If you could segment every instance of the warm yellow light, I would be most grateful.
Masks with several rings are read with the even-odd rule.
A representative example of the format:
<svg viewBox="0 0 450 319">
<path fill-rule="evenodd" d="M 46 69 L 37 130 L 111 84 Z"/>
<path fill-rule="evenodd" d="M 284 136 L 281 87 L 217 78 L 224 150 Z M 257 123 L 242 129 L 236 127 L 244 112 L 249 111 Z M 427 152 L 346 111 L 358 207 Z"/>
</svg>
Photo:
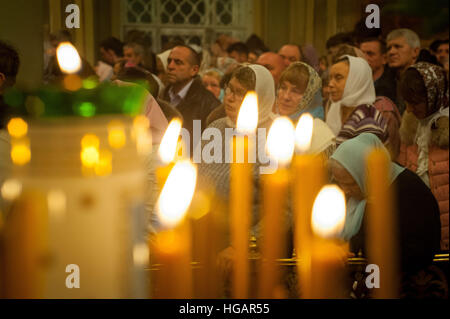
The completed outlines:
<svg viewBox="0 0 450 319">
<path fill-rule="evenodd" d="M 303 153 L 308 151 L 310 147 L 311 143 L 312 136 L 313 130 L 313 117 L 308 113 L 304 113 L 300 118 L 297 125 L 295 133 L 296 145 L 299 152 Z"/>
<path fill-rule="evenodd" d="M 15 199 L 21 194 L 22 190 L 22 184 L 19 180 L 15 179 L 7 179 L 3 184 L 1 188 L 1 192 L 2 196 L 5 200 L 7 200 L 11 201 Z"/>
<path fill-rule="evenodd" d="M 106 150 L 101 150 L 99 154 L 99 159 L 97 163 L 95 165 L 95 171 L 96 175 L 101 176 L 106 176 L 112 173 L 112 155 L 110 151 Z"/>
<path fill-rule="evenodd" d="M 99 152 L 97 148 L 92 146 L 90 146 L 82 149 L 81 154 L 81 160 L 83 165 L 87 167 L 94 167 L 99 161 Z"/>
<path fill-rule="evenodd" d="M 188 160 L 183 160 L 175 164 L 168 177 L 159 197 L 157 204 L 157 211 L 161 223 L 168 227 L 173 227 L 183 219 L 192 200 L 196 184 L 197 176 L 197 168 Z"/>
<path fill-rule="evenodd" d="M 108 140 L 111 147 L 114 148 L 118 149 L 123 147 L 126 143 L 126 139 L 125 130 L 123 124 L 119 121 L 111 121 L 108 126 Z"/>
<path fill-rule="evenodd" d="M 13 143 L 11 150 L 11 157 L 13 164 L 21 166 L 26 164 L 30 161 L 31 157 L 31 152 L 29 147 L 27 143 L 20 142 L 18 143 Z"/>
<path fill-rule="evenodd" d="M 18 138 L 22 137 L 26 135 L 28 130 L 28 124 L 21 118 L 12 118 L 8 123 L 7 127 L 9 134 L 13 137 Z"/>
<path fill-rule="evenodd" d="M 50 190 L 47 196 L 48 207 L 49 215 L 53 218 L 58 220 L 62 218 L 64 216 L 66 209 L 66 196 L 64 192 L 62 190 L 54 189 L 55 190 Z"/>
<path fill-rule="evenodd" d="M 148 130 L 150 126 L 150 122 L 148 118 L 147 117 L 143 115 L 138 115 L 140 116 L 136 116 L 133 121 L 133 127 L 135 131 L 140 132 L 138 131 Z"/>
<path fill-rule="evenodd" d="M 282 165 L 286 165 L 290 162 L 293 155 L 295 143 L 295 132 L 294 125 L 288 117 L 279 117 L 274 120 L 269 131 L 267 141 L 267 150 L 270 156 L 278 163 Z"/>
<path fill-rule="evenodd" d="M 160 148 L 159 146 L 158 154 L 160 158 L 163 163 L 168 164 L 174 160 L 177 150 L 178 141 L 182 126 L 181 119 L 173 119 L 170 123 L 161 141 Z"/>
<path fill-rule="evenodd" d="M 258 121 L 258 101 L 257 94 L 253 91 L 249 91 L 246 95 L 244 99 L 240 108 L 237 120 L 237 132 L 244 134 L 249 134 L 254 133 L 257 127 Z"/>
<path fill-rule="evenodd" d="M 148 264 L 149 260 L 149 251 L 148 246 L 144 243 L 139 243 L 141 244 L 136 244 L 133 248 L 133 260 L 135 265 L 138 266 L 145 266 Z"/>
<path fill-rule="evenodd" d="M 75 47 L 69 42 L 62 42 L 57 49 L 57 58 L 61 71 L 67 74 L 72 74 L 78 72 L 81 68 L 81 60 L 79 55 Z"/>
<path fill-rule="evenodd" d="M 311 222 L 313 231 L 318 235 L 326 238 L 337 237 L 342 231 L 344 226 L 346 213 L 346 207 L 345 196 L 342 190 L 335 185 L 326 185 L 321 190 L 317 196 L 314 203 Z"/>
<path fill-rule="evenodd" d="M 100 145 L 99 139 L 96 135 L 92 134 L 87 134 L 85 135 L 84 135 L 81 141 L 81 146 L 82 148 L 86 148 L 90 147 L 99 148 L 99 143 Z"/>
</svg>

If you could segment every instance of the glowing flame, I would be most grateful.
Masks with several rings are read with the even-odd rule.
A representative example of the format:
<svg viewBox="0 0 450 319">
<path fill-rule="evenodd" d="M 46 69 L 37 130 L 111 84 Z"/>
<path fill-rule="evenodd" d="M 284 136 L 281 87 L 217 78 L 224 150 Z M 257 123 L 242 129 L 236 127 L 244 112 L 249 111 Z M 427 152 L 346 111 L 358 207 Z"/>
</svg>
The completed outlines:
<svg viewBox="0 0 450 319">
<path fill-rule="evenodd" d="M 158 153 L 160 158 L 164 163 L 168 164 L 173 161 L 177 152 L 178 139 L 181 131 L 182 124 L 180 119 L 173 119 L 170 123 L 161 141 Z"/>
<path fill-rule="evenodd" d="M 52 190 L 48 192 L 47 198 L 49 214 L 51 216 L 55 219 L 58 220 L 65 216 L 64 215 L 66 210 L 67 202 L 66 194 L 61 190 L 55 189 Z"/>
<path fill-rule="evenodd" d="M 258 99 L 256 93 L 253 91 L 249 91 L 246 95 L 244 99 L 240 108 L 237 120 L 237 129 L 239 133 L 246 134 L 254 133 L 257 127 L 258 121 Z"/>
<path fill-rule="evenodd" d="M 345 196 L 342 190 L 335 185 L 326 185 L 321 190 L 317 196 L 313 206 L 312 218 L 311 222 L 313 231 L 318 235 L 327 238 L 338 236 L 342 231 L 344 227 L 346 212 L 346 207 Z"/>
<path fill-rule="evenodd" d="M 67 74 L 72 74 L 78 72 L 81 68 L 81 59 L 75 47 L 69 42 L 62 42 L 57 49 L 57 57 L 58 63 L 62 71 Z"/>
<path fill-rule="evenodd" d="M 158 200 L 157 207 L 158 215 L 161 222 L 166 226 L 173 227 L 182 220 L 186 213 L 186 212 L 190 205 L 195 189 L 197 177 L 197 171 L 195 166 L 188 160 L 184 160 L 176 163 L 169 175 Z"/>
<path fill-rule="evenodd" d="M 126 137 L 125 130 L 123 125 L 120 121 L 116 120 L 112 121 L 108 124 L 108 137 L 109 145 L 113 148 L 119 149 L 120 148 L 124 147 L 126 143 Z"/>
<path fill-rule="evenodd" d="M 297 125 L 295 133 L 296 145 L 299 152 L 303 153 L 309 150 L 311 143 L 312 136 L 313 132 L 313 117 L 308 113 L 304 113 L 300 118 Z"/>
<path fill-rule="evenodd" d="M 22 190 L 22 184 L 19 180 L 15 179 L 7 179 L 3 184 L 1 188 L 1 194 L 4 199 L 11 201 L 17 198 L 21 194 Z"/>
<path fill-rule="evenodd" d="M 286 165 L 290 162 L 293 155 L 295 143 L 295 130 L 293 125 L 290 119 L 286 117 L 280 117 L 275 119 L 269 131 L 267 141 L 267 149 L 270 156 L 277 161 L 280 165 Z"/>
<path fill-rule="evenodd" d="M 28 131 L 28 124 L 21 118 L 13 118 L 8 122 L 7 127 L 9 134 L 13 137 L 18 138 L 22 137 L 26 135 Z"/>
</svg>

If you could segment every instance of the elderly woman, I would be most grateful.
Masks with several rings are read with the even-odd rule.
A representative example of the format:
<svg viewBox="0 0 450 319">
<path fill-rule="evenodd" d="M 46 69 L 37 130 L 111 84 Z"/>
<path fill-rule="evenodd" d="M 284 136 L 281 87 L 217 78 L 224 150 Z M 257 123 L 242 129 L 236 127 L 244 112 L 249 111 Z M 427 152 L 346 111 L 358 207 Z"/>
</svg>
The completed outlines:
<svg viewBox="0 0 450 319">
<path fill-rule="evenodd" d="M 224 91 L 221 87 L 221 82 L 223 74 L 220 70 L 216 69 L 209 69 L 203 74 L 202 78 L 202 82 L 206 89 L 212 93 L 213 93 L 216 98 L 222 102 L 223 102 L 224 92 Z"/>
<path fill-rule="evenodd" d="M 390 186 L 389 191 L 392 195 L 395 203 L 393 212 L 397 221 L 397 226 L 400 254 L 400 264 L 403 271 L 416 271 L 427 267 L 432 261 L 434 253 L 439 250 L 440 231 L 439 210 L 437 202 L 429 189 L 416 174 L 392 162 L 390 168 Z M 373 133 L 363 133 L 358 136 L 342 143 L 331 157 L 330 166 L 333 178 L 338 185 L 343 189 L 347 199 L 347 211 L 345 225 L 342 234 L 342 238 L 350 242 L 353 252 L 365 251 L 365 234 L 364 230 L 366 221 L 365 217 L 366 207 L 371 204 L 367 198 L 366 173 L 367 175 L 366 161 L 368 153 L 375 148 L 386 150 L 381 142 Z"/>
<path fill-rule="evenodd" d="M 322 104 L 321 85 L 321 79 L 315 70 L 307 64 L 302 62 L 294 62 L 283 72 L 280 78 L 280 82 L 277 94 L 276 107 L 276 112 L 282 115 L 287 116 L 296 122 L 302 114 L 306 112 L 310 113 L 313 117 L 323 119 L 324 117 L 324 113 Z"/>
<path fill-rule="evenodd" d="M 441 249 L 449 250 L 449 129 L 449 90 L 444 69 L 438 66 L 425 62 L 420 62 L 408 68 L 402 76 L 399 87 L 399 91 L 406 103 L 406 111 L 403 116 L 400 132 L 402 145 L 398 161 L 403 165 L 419 175 L 430 188 L 439 203 L 442 229 Z"/>
<path fill-rule="evenodd" d="M 329 83 L 331 104 L 326 115 L 326 122 L 337 136 L 336 140 L 338 145 L 349 139 L 353 138 L 362 133 L 373 133 L 384 143 L 389 150 L 391 154 L 395 154 L 395 150 L 391 150 L 387 123 L 380 112 L 373 105 L 376 99 L 374 86 L 372 78 L 372 72 L 367 62 L 363 58 L 346 55 L 333 64 L 330 69 L 330 79 Z"/>
</svg>

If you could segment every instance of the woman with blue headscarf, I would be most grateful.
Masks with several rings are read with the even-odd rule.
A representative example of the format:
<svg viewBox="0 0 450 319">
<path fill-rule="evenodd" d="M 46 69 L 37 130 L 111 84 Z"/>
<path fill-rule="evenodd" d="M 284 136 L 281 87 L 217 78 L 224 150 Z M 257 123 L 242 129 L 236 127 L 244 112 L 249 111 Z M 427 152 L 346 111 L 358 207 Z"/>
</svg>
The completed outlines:
<svg viewBox="0 0 450 319">
<path fill-rule="evenodd" d="M 390 190 L 394 203 L 393 211 L 396 215 L 401 267 L 402 271 L 416 271 L 424 268 L 430 264 L 435 253 L 439 250 L 440 240 L 440 229 L 439 208 L 436 200 L 430 190 L 416 174 L 396 164 L 391 161 L 390 180 Z M 353 252 L 364 251 L 365 243 L 364 229 L 366 204 L 371 205 L 367 201 L 366 174 L 366 159 L 369 152 L 376 148 L 382 149 L 389 153 L 377 136 L 370 133 L 363 133 L 358 136 L 342 143 L 331 157 L 330 164 L 331 172 L 335 181 L 343 190 L 347 198 L 347 213 L 342 238 L 349 241 Z"/>
</svg>

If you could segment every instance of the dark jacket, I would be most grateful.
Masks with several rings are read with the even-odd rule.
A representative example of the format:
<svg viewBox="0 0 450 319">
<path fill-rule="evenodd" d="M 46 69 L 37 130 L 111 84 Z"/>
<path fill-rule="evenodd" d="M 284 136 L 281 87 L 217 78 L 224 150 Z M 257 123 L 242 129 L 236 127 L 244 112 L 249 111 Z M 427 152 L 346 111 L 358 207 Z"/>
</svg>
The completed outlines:
<svg viewBox="0 0 450 319">
<path fill-rule="evenodd" d="M 380 78 L 377 79 L 374 83 L 376 94 L 376 96 L 385 96 L 389 98 L 397 105 L 397 83 L 394 70 L 385 65 L 384 71 Z"/>
<path fill-rule="evenodd" d="M 183 117 L 183 127 L 189 131 L 191 139 L 191 147 L 192 149 L 193 126 L 193 120 L 201 120 L 202 132 L 206 127 L 206 119 L 213 109 L 222 103 L 210 92 L 202 84 L 200 77 L 196 77 L 194 80 L 185 97 L 176 107 Z M 163 100 L 170 102 L 169 91 L 172 86 L 167 86 L 163 95 Z"/>
</svg>

